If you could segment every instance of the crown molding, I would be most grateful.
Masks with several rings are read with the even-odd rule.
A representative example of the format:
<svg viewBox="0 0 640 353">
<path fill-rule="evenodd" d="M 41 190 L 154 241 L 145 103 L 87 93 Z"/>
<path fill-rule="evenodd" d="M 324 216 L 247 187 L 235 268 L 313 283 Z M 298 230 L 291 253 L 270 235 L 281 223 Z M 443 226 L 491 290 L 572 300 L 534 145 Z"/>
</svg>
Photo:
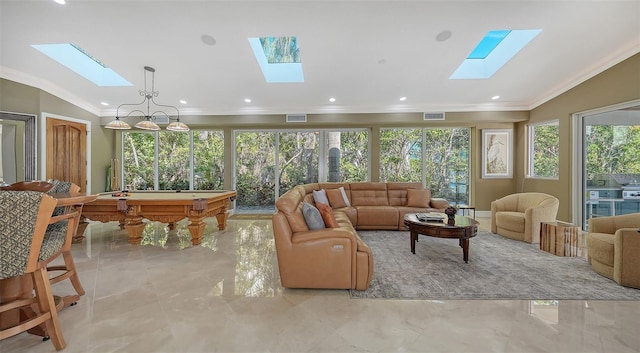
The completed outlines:
<svg viewBox="0 0 640 353">
<path fill-rule="evenodd" d="M 37 88 L 55 96 L 68 102 L 97 116 L 100 116 L 101 109 L 94 105 L 87 102 L 69 91 L 63 89 L 47 80 L 40 78 L 9 68 L 0 65 L 0 78 L 6 79 Z"/>
</svg>

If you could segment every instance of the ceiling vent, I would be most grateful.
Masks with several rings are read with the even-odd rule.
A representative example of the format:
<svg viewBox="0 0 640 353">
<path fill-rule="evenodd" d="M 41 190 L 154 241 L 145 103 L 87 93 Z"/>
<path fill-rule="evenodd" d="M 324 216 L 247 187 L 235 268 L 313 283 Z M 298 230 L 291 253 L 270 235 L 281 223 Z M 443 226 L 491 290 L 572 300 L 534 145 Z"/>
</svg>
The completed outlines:
<svg viewBox="0 0 640 353">
<path fill-rule="evenodd" d="M 423 115 L 423 120 L 427 121 L 438 120 L 445 120 L 445 114 L 444 112 L 438 113 L 429 113 L 425 112 Z"/>
<path fill-rule="evenodd" d="M 153 122 L 160 125 L 160 124 L 164 125 L 169 124 L 170 120 L 168 116 L 156 116 L 155 118 L 154 116 Z"/>
<path fill-rule="evenodd" d="M 307 122 L 307 115 L 305 114 L 287 114 L 286 117 L 286 122 L 289 123 L 302 123 Z"/>
</svg>

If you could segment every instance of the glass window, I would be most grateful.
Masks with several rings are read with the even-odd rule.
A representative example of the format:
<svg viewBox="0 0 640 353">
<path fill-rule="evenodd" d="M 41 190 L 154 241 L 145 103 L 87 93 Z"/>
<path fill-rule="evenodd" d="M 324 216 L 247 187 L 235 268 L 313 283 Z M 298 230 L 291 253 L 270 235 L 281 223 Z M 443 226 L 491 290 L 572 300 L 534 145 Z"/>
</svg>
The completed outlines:
<svg viewBox="0 0 640 353">
<path fill-rule="evenodd" d="M 194 182 L 193 190 L 220 190 L 224 189 L 224 131 L 193 131 L 193 138 Z"/>
<path fill-rule="evenodd" d="M 123 156 L 124 188 L 131 190 L 141 190 L 154 189 L 155 171 L 155 133 L 151 132 L 123 132 L 122 136 L 123 144 Z"/>
<path fill-rule="evenodd" d="M 422 129 L 381 129 L 380 134 L 380 182 L 387 182 L 391 181 L 402 182 L 422 182 L 422 159 L 421 155 L 422 147 Z"/>
<path fill-rule="evenodd" d="M 300 131 L 298 132 L 284 132 L 278 133 L 279 137 L 279 171 L 278 169 L 280 187 L 279 188 L 279 195 L 283 194 L 292 188 L 298 185 L 318 182 L 319 170 L 318 172 L 319 154 L 319 132 L 310 132 Z"/>
<path fill-rule="evenodd" d="M 236 135 L 236 159 L 235 164 L 237 200 L 236 201 L 236 209 L 240 211 L 258 210 L 271 209 L 275 209 L 275 188 L 276 178 L 275 169 L 276 165 L 275 161 L 276 151 L 275 140 L 276 142 L 276 132 L 238 132 Z"/>
<path fill-rule="evenodd" d="M 629 118 L 634 112 L 630 111 L 609 112 L 585 117 L 584 124 L 585 186 L 584 225 L 590 217 L 617 215 L 640 212 L 640 157 L 640 126 L 633 118 Z"/>
<path fill-rule="evenodd" d="M 538 124 L 529 126 L 529 176 L 539 178 L 553 178 L 557 179 L 559 176 L 559 125 L 558 121 L 548 123 Z"/>
<path fill-rule="evenodd" d="M 160 131 L 158 134 L 159 141 L 158 158 L 158 184 L 160 190 L 190 190 L 190 158 L 191 154 L 190 147 L 190 133 L 166 131 Z"/>
<path fill-rule="evenodd" d="M 431 189 L 433 197 L 446 198 L 451 204 L 469 204 L 469 167 L 470 128 L 424 128 L 425 140 L 424 156 L 425 166 L 424 174 L 427 187 Z"/>
<path fill-rule="evenodd" d="M 368 138 L 369 134 L 368 130 L 357 130 L 353 131 L 326 131 L 326 156 L 327 176 L 326 180 L 329 182 L 359 182 L 369 180 L 369 143 Z"/>
<path fill-rule="evenodd" d="M 447 199 L 451 204 L 469 204 L 469 168 L 470 128 L 443 128 L 399 129 L 381 129 L 380 136 L 380 180 L 384 182 L 395 181 L 426 181 L 426 186 L 431 189 L 433 196 Z M 422 150 L 423 133 L 425 142 Z"/>
</svg>

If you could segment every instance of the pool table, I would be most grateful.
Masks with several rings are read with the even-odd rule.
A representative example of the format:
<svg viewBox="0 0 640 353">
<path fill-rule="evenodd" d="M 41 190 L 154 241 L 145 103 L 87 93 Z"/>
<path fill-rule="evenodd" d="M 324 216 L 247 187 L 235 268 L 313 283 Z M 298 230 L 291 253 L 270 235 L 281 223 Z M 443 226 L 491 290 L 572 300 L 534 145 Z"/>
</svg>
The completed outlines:
<svg viewBox="0 0 640 353">
<path fill-rule="evenodd" d="M 143 219 L 165 223 L 169 224 L 170 229 L 175 228 L 175 223 L 185 218 L 191 220 L 188 228 L 192 238 L 192 244 L 197 245 L 201 243 L 202 236 L 207 223 L 202 222 L 205 218 L 215 216 L 218 222 L 218 228 L 223 231 L 226 226 L 227 212 L 230 202 L 234 200 L 237 195 L 236 191 L 213 190 L 180 191 L 170 190 L 160 191 L 126 191 L 101 193 L 93 203 L 85 204 L 82 210 L 82 219 L 104 222 L 116 221 L 120 222 L 120 227 L 127 230 L 130 244 L 140 244 L 144 227 Z"/>
</svg>

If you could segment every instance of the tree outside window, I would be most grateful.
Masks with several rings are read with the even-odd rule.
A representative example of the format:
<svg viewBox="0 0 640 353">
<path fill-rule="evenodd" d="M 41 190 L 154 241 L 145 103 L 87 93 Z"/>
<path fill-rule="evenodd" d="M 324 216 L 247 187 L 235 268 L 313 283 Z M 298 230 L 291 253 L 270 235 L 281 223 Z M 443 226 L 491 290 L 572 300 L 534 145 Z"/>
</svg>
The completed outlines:
<svg viewBox="0 0 640 353">
<path fill-rule="evenodd" d="M 539 178 L 553 178 L 557 179 L 559 176 L 559 124 L 557 120 L 549 123 L 530 125 L 529 130 L 529 176 Z"/>
<path fill-rule="evenodd" d="M 384 182 L 409 182 L 419 182 L 425 179 L 426 187 L 430 189 L 434 197 L 445 198 L 454 204 L 469 204 L 469 168 L 470 128 L 445 128 L 405 129 L 399 128 L 397 129 L 380 129 L 380 180 Z M 423 148 L 423 135 L 425 143 Z"/>
</svg>

